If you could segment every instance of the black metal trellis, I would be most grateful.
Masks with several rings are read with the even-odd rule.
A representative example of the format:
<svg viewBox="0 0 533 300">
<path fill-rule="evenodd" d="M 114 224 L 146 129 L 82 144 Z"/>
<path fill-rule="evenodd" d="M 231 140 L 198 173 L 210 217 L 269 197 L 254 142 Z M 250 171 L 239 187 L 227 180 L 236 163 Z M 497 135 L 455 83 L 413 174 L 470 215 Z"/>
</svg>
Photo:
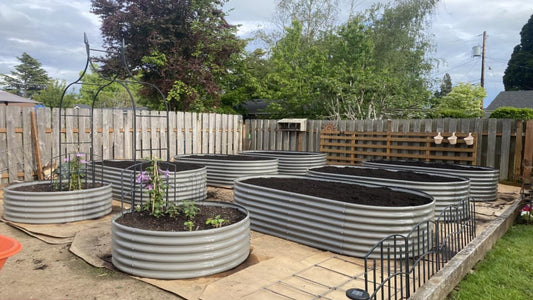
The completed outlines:
<svg viewBox="0 0 533 300">
<path fill-rule="evenodd" d="M 58 121 L 58 155 L 54 156 L 53 150 L 51 161 L 57 161 L 58 167 L 56 171 L 57 178 L 62 178 L 71 174 L 64 174 L 68 168 L 64 166 L 64 162 L 71 162 L 74 155 L 68 152 L 74 150 L 76 155 L 83 154 L 84 159 L 91 162 L 95 162 L 94 139 L 95 130 L 94 125 L 94 107 L 101 92 L 108 86 L 114 83 L 118 83 L 126 90 L 131 102 L 134 117 L 133 120 L 132 156 L 133 161 L 137 161 L 137 153 L 143 151 L 149 151 L 151 158 L 154 157 L 153 153 L 157 151 L 161 153 L 166 150 L 166 157 L 157 157 L 163 159 L 170 160 L 169 148 L 153 148 L 151 144 L 149 148 L 142 148 L 146 145 L 138 145 L 136 137 L 137 127 L 137 121 L 143 122 L 147 118 L 166 118 L 166 128 L 169 128 L 169 116 L 168 105 L 166 98 L 158 87 L 150 83 L 140 81 L 134 77 L 128 66 L 125 53 L 125 45 L 123 40 L 119 53 L 114 55 L 120 57 L 120 65 L 125 70 L 126 78 L 120 78 L 120 73 L 118 69 L 113 76 L 109 77 L 102 74 L 96 66 L 95 58 L 91 56 L 91 52 L 97 52 L 106 53 L 109 57 L 113 54 L 103 50 L 91 48 L 86 34 L 84 34 L 84 41 L 86 52 L 86 62 L 83 70 L 77 80 L 68 84 L 63 91 L 60 99 Z M 99 85 L 97 90 L 93 97 L 91 107 L 88 114 L 80 114 L 79 109 L 73 114 L 67 112 L 63 107 L 65 95 L 72 86 L 77 85 L 88 85 L 82 81 L 89 69 L 103 79 L 104 83 Z M 128 86 L 131 82 L 151 87 L 156 90 L 160 96 L 165 106 L 166 114 L 162 115 L 146 114 L 139 114 L 137 111 L 134 98 Z M 63 123 L 68 118 L 75 118 L 79 120 L 86 117 L 90 123 L 90 127 L 89 140 L 81 140 L 78 133 L 77 138 L 70 141 L 63 141 L 63 135 L 68 133 L 64 133 Z M 88 145 L 89 153 L 81 153 L 80 149 L 82 145 Z M 84 170 L 95 174 L 95 163 L 89 165 L 90 170 Z M 166 147 L 169 145 L 169 133 L 166 136 Z M 89 176 L 85 176 L 83 180 L 88 180 Z M 92 176 L 93 184 L 96 177 Z"/>
</svg>

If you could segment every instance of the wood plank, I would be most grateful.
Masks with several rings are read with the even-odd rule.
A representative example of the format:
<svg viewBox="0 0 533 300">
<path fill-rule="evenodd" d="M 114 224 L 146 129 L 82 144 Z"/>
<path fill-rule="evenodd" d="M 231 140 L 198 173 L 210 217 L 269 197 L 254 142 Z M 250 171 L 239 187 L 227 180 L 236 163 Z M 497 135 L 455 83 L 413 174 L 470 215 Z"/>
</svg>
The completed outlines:
<svg viewBox="0 0 533 300">
<path fill-rule="evenodd" d="M 8 140 L 6 120 L 7 106 L 0 106 L 0 128 L 6 129 L 1 131 L 0 132 L 0 173 L 8 172 L 9 168 L 8 145 Z M 7 178 L 0 178 L 0 184 L 7 184 L 9 181 L 9 174 L 7 173 Z"/>
<path fill-rule="evenodd" d="M 176 155 L 181 155 L 185 154 L 186 149 L 185 144 L 186 146 L 185 129 L 185 113 L 183 112 L 177 112 L 176 115 L 176 143 L 177 151 Z"/>
<path fill-rule="evenodd" d="M 177 113 L 173 111 L 172 111 L 170 112 L 169 113 L 169 126 L 167 129 L 167 133 L 169 142 L 168 149 L 170 160 L 173 161 L 175 156 L 178 154 L 178 150 L 177 146 L 178 142 L 177 135 Z"/>
<path fill-rule="evenodd" d="M 160 111 L 159 125 L 158 126 L 160 130 L 159 131 L 159 137 L 160 149 L 161 149 L 160 153 L 161 159 L 166 161 L 170 161 L 172 157 L 171 156 L 169 150 L 170 145 L 169 136 L 169 128 L 170 121 L 169 119 L 170 113 L 169 113 L 165 111 Z"/>
<path fill-rule="evenodd" d="M 124 147 L 123 151 L 125 159 L 129 159 L 131 160 L 136 159 L 136 145 L 133 144 L 136 143 L 137 136 L 136 123 L 134 126 L 134 121 L 136 118 L 133 110 L 127 110 L 125 117 L 123 121 L 124 133 Z"/>
<path fill-rule="evenodd" d="M 228 154 L 228 133 L 229 135 L 228 126 L 228 115 L 220 115 L 219 113 L 220 119 L 220 130 L 219 128 L 220 142 L 219 153 L 224 154 Z"/>
<path fill-rule="evenodd" d="M 209 114 L 205 113 L 201 113 L 203 114 L 199 114 L 199 119 L 200 117 L 202 121 L 202 125 L 201 140 L 202 140 L 201 145 L 201 150 L 198 152 L 205 154 L 209 153 L 209 137 L 210 133 L 209 130 L 210 126 L 209 121 Z"/>
<path fill-rule="evenodd" d="M 102 154 L 104 160 L 108 160 L 113 159 L 113 134 L 109 132 L 112 127 L 113 121 L 113 110 L 109 109 L 102 109 L 102 126 L 98 128 L 102 128 Z"/>
<path fill-rule="evenodd" d="M 522 166 L 522 158 L 523 140 L 523 136 L 524 122 L 520 120 L 516 122 L 516 133 L 515 142 L 514 155 L 513 170 L 513 174 L 511 180 L 517 180 L 521 178 L 522 172 L 521 174 Z"/>
<path fill-rule="evenodd" d="M 233 154 L 236 147 L 234 139 L 234 131 L 235 133 L 234 120 L 235 120 L 237 116 L 235 115 L 230 115 L 228 116 L 227 127 L 228 132 L 227 135 L 227 154 Z"/>
<path fill-rule="evenodd" d="M 22 170 L 23 158 L 22 143 L 22 139 L 21 134 L 15 133 L 15 128 L 19 127 L 22 125 L 18 122 L 22 119 L 20 106 L 6 106 L 6 118 L 7 138 L 8 166 L 9 179 L 9 183 L 12 183 L 18 180 L 18 172 Z"/>
<path fill-rule="evenodd" d="M 24 181 L 32 181 L 34 176 L 34 172 L 36 164 L 36 159 L 37 153 L 33 151 L 34 147 L 32 138 L 31 134 L 32 130 L 32 120 L 31 113 L 35 113 L 34 112 L 32 107 L 24 107 L 22 110 L 22 127 L 24 128 L 24 132 L 22 134 L 22 139 L 23 147 L 22 151 L 24 152 L 23 159 L 23 168 L 24 176 L 23 174 Z M 40 152 L 39 154 L 39 160 L 40 158 Z"/>
<path fill-rule="evenodd" d="M 215 153 L 216 133 L 217 135 L 216 128 L 216 114 L 210 113 L 209 115 L 208 113 L 209 119 L 209 127 L 204 129 L 208 131 L 209 135 L 209 142 L 208 144 L 209 148 L 208 153 L 214 154 Z"/>
<path fill-rule="evenodd" d="M 500 175 L 500 180 L 508 179 L 509 167 L 509 162 L 511 146 L 511 124 L 512 120 L 508 119 L 504 119 L 506 120 L 502 120 L 502 130 L 501 128 L 502 136 L 501 142 L 500 159 L 499 167 Z"/>
<path fill-rule="evenodd" d="M 498 119 L 489 119 L 488 124 L 488 131 L 487 144 L 490 145 L 496 145 L 496 139 L 497 123 Z M 487 147 L 486 156 L 487 154 L 487 160 L 486 165 L 490 167 L 495 167 L 496 155 L 496 151 L 495 147 Z"/>
<path fill-rule="evenodd" d="M 125 136 L 124 127 L 124 111 L 121 109 L 113 109 L 113 122 L 112 124 L 113 132 L 111 135 L 112 147 L 113 151 L 112 156 L 113 159 L 124 159 L 124 134 Z M 86 127 L 85 123 L 82 127 L 81 122 L 85 120 L 86 118 L 80 121 L 80 128 L 85 128 Z M 89 139 L 84 138 L 85 141 Z"/>
<path fill-rule="evenodd" d="M 184 143 L 184 154 L 189 155 L 194 154 L 193 150 L 192 131 L 192 113 L 188 112 L 184 112 L 184 138 L 185 136 Z"/>
<path fill-rule="evenodd" d="M 78 112 L 80 116 L 84 116 L 78 119 L 78 135 L 79 139 L 82 143 L 79 148 L 80 153 L 85 153 L 89 159 L 91 148 L 92 139 L 91 136 L 91 110 L 87 108 L 79 108 Z"/>
<path fill-rule="evenodd" d="M 523 173 L 523 178 L 531 178 L 532 174 L 532 170 L 531 166 L 533 166 L 533 120 L 528 120 L 526 124 L 525 140 L 524 144 Z"/>
<path fill-rule="evenodd" d="M 237 154 L 241 152 L 242 152 L 244 143 L 243 136 L 244 138 L 243 124 L 244 126 L 242 115 L 237 115 L 239 116 L 234 116 L 233 121 L 233 131 L 234 129 L 233 145 L 234 145 L 232 154 Z"/>
</svg>

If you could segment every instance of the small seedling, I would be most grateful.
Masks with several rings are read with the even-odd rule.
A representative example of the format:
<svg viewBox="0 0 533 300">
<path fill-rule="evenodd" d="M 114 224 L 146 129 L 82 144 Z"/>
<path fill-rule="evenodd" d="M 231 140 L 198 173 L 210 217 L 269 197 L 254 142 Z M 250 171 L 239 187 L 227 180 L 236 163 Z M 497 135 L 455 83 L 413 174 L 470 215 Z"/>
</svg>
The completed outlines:
<svg viewBox="0 0 533 300">
<path fill-rule="evenodd" d="M 225 219 L 224 219 L 220 217 L 222 216 L 218 215 L 214 218 L 208 218 L 206 221 L 206 225 L 210 225 L 215 228 L 219 228 L 226 223 L 230 222 L 229 221 Z"/>
<path fill-rule="evenodd" d="M 190 231 L 193 231 L 194 225 L 195 225 L 193 221 L 191 220 L 184 222 L 185 228 L 186 228 Z"/>
</svg>

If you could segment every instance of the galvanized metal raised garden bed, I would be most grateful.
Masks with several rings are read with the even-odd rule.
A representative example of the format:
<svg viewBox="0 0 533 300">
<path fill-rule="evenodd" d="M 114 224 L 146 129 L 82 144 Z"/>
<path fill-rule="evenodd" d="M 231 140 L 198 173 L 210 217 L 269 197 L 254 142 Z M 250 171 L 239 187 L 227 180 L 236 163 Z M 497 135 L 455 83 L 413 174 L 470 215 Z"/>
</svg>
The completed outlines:
<svg viewBox="0 0 533 300">
<path fill-rule="evenodd" d="M 255 150 L 253 151 L 243 151 L 242 154 L 264 157 L 278 158 L 278 170 L 279 174 L 296 175 L 305 175 L 308 169 L 312 167 L 318 167 L 326 165 L 326 153 L 312 152 L 284 151 L 263 151 Z"/>
<path fill-rule="evenodd" d="M 366 171 L 371 171 L 376 168 L 357 166 L 329 166 L 323 167 L 309 168 L 308 177 L 337 180 L 348 182 L 385 185 L 385 186 L 419 190 L 432 196 L 435 201 L 435 215 L 437 215 L 448 206 L 457 204 L 469 196 L 470 183 L 468 178 L 446 175 L 439 175 L 432 173 L 415 172 L 415 177 L 420 179 L 414 181 L 403 179 L 393 179 L 403 174 L 406 178 L 412 172 L 406 170 L 380 169 L 383 177 L 369 177 Z M 340 172 L 344 169 L 349 172 L 351 170 L 356 174 L 362 175 L 344 174 Z M 386 176 L 394 177 L 388 179 Z"/>
<path fill-rule="evenodd" d="M 382 161 L 371 161 L 363 162 L 363 166 L 384 168 L 391 169 L 406 169 L 414 171 L 429 172 L 439 174 L 445 174 L 455 176 L 465 177 L 470 179 L 470 196 L 476 201 L 494 201 L 497 199 L 497 195 L 499 176 L 499 170 L 494 168 L 486 167 L 441 163 L 437 164 L 429 162 L 428 163 L 418 162 L 416 166 L 410 161 L 401 160 L 395 161 L 396 160 Z"/>
<path fill-rule="evenodd" d="M 408 234 L 416 224 L 433 219 L 435 202 L 432 197 L 422 192 L 398 188 L 388 188 L 394 192 L 412 193 L 427 198 L 427 204 L 416 206 L 395 207 L 362 205 L 342 202 L 250 184 L 245 181 L 252 178 L 282 178 L 288 180 L 295 178 L 303 178 L 315 181 L 336 182 L 332 180 L 320 180 L 302 176 L 290 176 L 278 175 L 243 178 L 236 180 L 234 188 L 234 202 L 242 205 L 250 211 L 253 230 L 276 236 L 317 248 L 351 256 L 362 257 L 378 242 L 383 238 L 392 234 Z M 342 183 L 349 186 L 359 185 L 369 189 L 384 187 L 375 185 L 348 183 Z"/>
</svg>

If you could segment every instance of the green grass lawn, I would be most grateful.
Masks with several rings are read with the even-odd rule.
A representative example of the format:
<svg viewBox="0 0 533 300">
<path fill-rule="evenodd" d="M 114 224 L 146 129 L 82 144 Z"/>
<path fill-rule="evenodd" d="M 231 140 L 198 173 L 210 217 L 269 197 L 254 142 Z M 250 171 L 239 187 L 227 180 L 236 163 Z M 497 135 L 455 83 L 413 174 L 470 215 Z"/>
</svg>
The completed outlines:
<svg viewBox="0 0 533 300">
<path fill-rule="evenodd" d="M 447 300 L 458 299 L 494 299 L 517 300 L 521 299 L 528 300 L 533 299 L 533 225 L 521 224 L 515 224 L 509 230 L 496 244 L 487 254 L 483 260 L 476 264 L 472 272 L 465 277 L 448 297 Z"/>
</svg>

